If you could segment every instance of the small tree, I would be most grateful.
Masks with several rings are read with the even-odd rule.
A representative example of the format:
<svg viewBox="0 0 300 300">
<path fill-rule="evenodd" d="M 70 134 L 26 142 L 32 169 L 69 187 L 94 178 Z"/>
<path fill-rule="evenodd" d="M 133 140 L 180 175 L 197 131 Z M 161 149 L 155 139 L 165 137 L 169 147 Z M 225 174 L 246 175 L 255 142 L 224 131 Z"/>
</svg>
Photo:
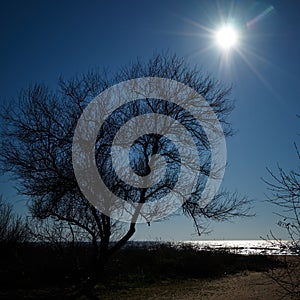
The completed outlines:
<svg viewBox="0 0 300 300">
<path fill-rule="evenodd" d="M 12 205 L 8 203 L 4 200 L 2 195 L 0 195 L 0 245 L 12 248 L 18 244 L 23 243 L 29 240 L 29 230 L 28 225 L 21 216 L 19 216 L 14 213 Z"/>
<path fill-rule="evenodd" d="M 122 81 L 143 77 L 159 77 L 171 79 L 189 86 L 205 98 L 217 116 L 223 128 L 225 136 L 231 136 L 232 130 L 227 118 L 234 106 L 228 98 L 231 88 L 226 88 L 208 76 L 203 76 L 198 70 L 187 65 L 181 57 L 158 54 L 145 63 L 138 60 L 129 66 L 121 68 L 116 74 L 109 76 L 107 72 L 91 71 L 81 76 L 77 76 L 70 80 L 60 79 L 58 90 L 53 91 L 41 84 L 37 84 L 21 92 L 18 99 L 3 111 L 0 150 L 1 169 L 14 175 L 18 180 L 20 192 L 29 197 L 32 216 L 42 220 L 52 218 L 65 223 L 72 233 L 83 232 L 90 238 L 94 247 L 95 269 L 100 269 L 110 256 L 124 245 L 134 235 L 136 223 L 136 215 L 126 229 L 126 225 L 97 210 L 81 193 L 76 180 L 72 164 L 72 142 L 76 125 L 83 111 L 92 99 L 109 87 Z M 210 164 L 210 148 L 203 130 L 187 115 L 177 111 L 185 121 L 185 125 L 198 134 L 202 159 L 202 179 L 192 197 L 184 203 L 182 212 L 193 219 L 199 234 L 205 227 L 205 220 L 226 220 L 232 217 L 248 215 L 249 203 L 247 199 L 221 192 L 203 207 L 197 201 L 209 174 Z M 124 109 L 113 113 L 111 118 L 102 127 L 98 134 L 95 152 L 98 171 L 111 184 L 114 173 L 106 170 L 110 157 L 107 152 L 109 148 L 106 143 L 115 133 L 117 126 L 132 114 L 137 115 L 146 110 L 150 112 L 158 109 L 165 114 L 175 113 L 176 107 L 147 98 L 130 104 Z M 144 135 L 133 144 L 133 171 L 140 176 L 147 176 L 153 155 L 173 148 L 169 141 L 158 135 Z M 123 187 L 120 181 L 113 181 L 114 186 L 109 187 L 125 199 L 142 205 L 158 197 L 172 188 L 173 175 L 168 175 L 169 184 L 159 185 L 155 189 L 145 188 L 137 192 L 132 187 Z M 166 159 L 170 166 L 170 171 L 178 166 L 178 154 L 168 154 Z M 109 244 L 112 239 L 116 242 Z M 120 236 L 124 229 L 124 234 Z"/>
<path fill-rule="evenodd" d="M 281 286 L 284 293 L 294 299 L 299 299 L 300 295 L 300 171 L 294 170 L 287 172 L 281 167 L 279 165 L 276 173 L 267 168 L 271 178 L 271 180 L 264 180 L 270 192 L 270 195 L 268 201 L 280 208 L 281 212 L 277 214 L 280 218 L 278 225 L 286 230 L 289 237 L 289 241 L 283 241 L 279 239 L 271 232 L 272 243 L 273 243 L 282 248 L 292 252 L 296 256 L 291 258 L 286 256 L 285 260 L 286 268 L 272 272 L 271 277 Z M 295 143 L 295 147 L 298 158 L 300 161 L 300 154 Z"/>
</svg>

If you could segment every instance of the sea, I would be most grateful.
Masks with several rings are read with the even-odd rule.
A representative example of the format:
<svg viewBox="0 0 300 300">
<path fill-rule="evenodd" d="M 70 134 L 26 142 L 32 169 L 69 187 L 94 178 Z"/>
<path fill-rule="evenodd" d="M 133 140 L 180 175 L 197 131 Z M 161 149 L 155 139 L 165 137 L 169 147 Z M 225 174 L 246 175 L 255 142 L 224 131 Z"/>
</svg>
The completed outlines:
<svg viewBox="0 0 300 300">
<path fill-rule="evenodd" d="M 273 240 L 204 240 L 198 241 L 174 241 L 170 242 L 164 241 L 135 241 L 129 242 L 128 246 L 140 247 L 145 248 L 151 248 L 156 246 L 159 244 L 167 244 L 174 247 L 181 247 L 187 245 L 191 246 L 199 251 L 203 250 L 210 251 L 226 251 L 232 253 L 246 255 L 254 254 L 269 255 L 300 255 L 300 243 L 297 243 L 283 240 L 279 241 Z"/>
</svg>

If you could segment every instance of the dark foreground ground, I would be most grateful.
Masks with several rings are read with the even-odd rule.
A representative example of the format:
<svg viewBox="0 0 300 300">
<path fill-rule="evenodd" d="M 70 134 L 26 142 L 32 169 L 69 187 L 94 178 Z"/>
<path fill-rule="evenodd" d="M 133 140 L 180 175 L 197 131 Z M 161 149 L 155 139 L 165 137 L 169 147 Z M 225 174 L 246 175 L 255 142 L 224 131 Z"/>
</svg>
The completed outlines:
<svg viewBox="0 0 300 300">
<path fill-rule="evenodd" d="M 267 299 L 275 300 L 280 297 L 278 286 L 266 274 L 271 271 L 284 269 L 285 264 L 281 258 L 277 257 L 258 255 L 244 255 L 232 254 L 225 251 L 198 251 L 188 246 L 176 249 L 170 245 L 158 244 L 150 249 L 143 249 L 131 247 L 121 251 L 108 263 L 102 278 L 97 284 L 95 288 L 98 299 Z M 66 246 L 62 247 L 39 246 L 30 244 L 8 249 L 2 249 L 0 264 L 0 299 L 90 299 L 86 294 L 78 294 L 78 288 L 88 279 L 92 263 L 91 248 L 86 246 L 78 246 L 74 248 Z"/>
</svg>

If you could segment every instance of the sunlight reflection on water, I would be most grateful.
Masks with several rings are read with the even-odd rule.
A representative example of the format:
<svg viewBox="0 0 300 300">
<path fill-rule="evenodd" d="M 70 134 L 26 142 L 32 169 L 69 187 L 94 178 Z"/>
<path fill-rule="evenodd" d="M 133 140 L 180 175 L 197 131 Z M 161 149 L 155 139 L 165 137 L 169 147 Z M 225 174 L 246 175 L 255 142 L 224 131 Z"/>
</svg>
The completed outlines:
<svg viewBox="0 0 300 300">
<path fill-rule="evenodd" d="M 281 242 L 273 240 L 268 241 L 264 240 L 208 240 L 206 241 L 181 241 L 175 242 L 153 241 L 133 241 L 128 244 L 128 246 L 151 248 L 156 246 L 159 244 L 167 244 L 174 247 L 179 248 L 186 245 L 190 245 L 194 247 L 199 250 L 220 251 L 224 251 L 232 253 L 247 255 L 252 254 L 277 255 L 292 255 L 299 254 L 299 244 L 297 249 L 294 247 L 290 246 L 289 241 L 282 240 Z"/>
</svg>

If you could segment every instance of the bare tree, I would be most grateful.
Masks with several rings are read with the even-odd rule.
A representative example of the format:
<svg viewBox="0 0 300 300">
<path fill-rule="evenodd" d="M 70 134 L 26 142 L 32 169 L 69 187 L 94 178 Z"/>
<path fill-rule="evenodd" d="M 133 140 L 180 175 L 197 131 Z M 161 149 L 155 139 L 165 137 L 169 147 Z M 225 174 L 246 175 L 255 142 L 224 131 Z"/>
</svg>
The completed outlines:
<svg viewBox="0 0 300 300">
<path fill-rule="evenodd" d="M 233 132 L 227 119 L 233 108 L 232 102 L 228 97 L 231 90 L 209 76 L 205 76 L 198 70 L 187 65 L 181 57 L 164 54 L 156 54 L 147 63 L 137 61 L 120 69 L 116 74 L 109 76 L 108 72 L 93 70 L 81 76 L 77 76 L 69 80 L 60 79 L 58 90 L 54 91 L 41 84 L 36 84 L 21 92 L 18 99 L 3 111 L 0 150 L 0 159 L 2 171 L 11 173 L 18 181 L 18 188 L 22 194 L 29 197 L 32 216 L 41 220 L 53 218 L 71 227 L 74 234 L 78 230 L 86 233 L 95 248 L 95 266 L 100 269 L 110 256 L 123 246 L 133 236 L 140 210 L 136 209 L 126 230 L 126 224 L 114 220 L 107 214 L 101 212 L 85 198 L 78 185 L 74 173 L 72 162 L 72 145 L 75 127 L 84 110 L 93 98 L 113 85 L 126 80 L 143 77 L 158 77 L 171 79 L 188 86 L 205 98 L 221 123 L 225 136 L 230 136 Z M 95 153 L 98 171 L 114 194 L 141 207 L 145 204 L 157 199 L 172 189 L 179 167 L 180 159 L 172 142 L 160 135 L 147 134 L 137 138 L 132 147 L 132 170 L 140 176 L 147 176 L 151 170 L 151 158 L 157 154 L 163 155 L 168 166 L 165 178 L 167 182 L 148 188 L 137 189 L 122 183 L 111 169 L 111 157 L 109 152 L 111 140 L 122 124 L 126 122 L 133 116 L 158 111 L 162 114 L 176 116 L 199 140 L 197 147 L 201 154 L 201 177 L 191 197 L 183 201 L 182 212 L 193 219 L 198 233 L 202 232 L 207 220 L 226 220 L 232 217 L 249 215 L 249 200 L 224 192 L 218 193 L 211 202 L 201 206 L 198 201 L 209 174 L 211 154 L 206 134 L 193 118 L 176 106 L 161 100 L 145 98 L 138 101 L 134 101 L 112 113 L 99 131 L 95 145 Z M 116 207 L 109 207 L 112 211 Z M 124 229 L 124 235 L 120 236 Z"/>
<path fill-rule="evenodd" d="M 23 243 L 29 240 L 29 230 L 27 222 L 20 216 L 19 216 L 14 213 L 12 205 L 8 203 L 4 200 L 2 195 L 0 195 L 0 246 L 6 246 L 13 247 L 19 243 Z"/>
<path fill-rule="evenodd" d="M 299 299 L 300 295 L 300 172 L 296 170 L 292 170 L 288 172 L 278 165 L 277 172 L 274 172 L 269 169 L 267 169 L 270 175 L 270 180 L 263 179 L 267 186 L 270 194 L 268 201 L 280 208 L 281 212 L 276 214 L 279 216 L 278 226 L 285 229 L 288 233 L 289 239 L 288 241 L 283 241 L 279 239 L 271 232 L 272 243 L 283 249 L 291 252 L 295 256 L 289 257 L 285 257 L 285 268 L 273 271 L 271 274 L 272 279 L 282 287 L 282 290 L 286 296 L 289 296 L 293 299 Z M 296 144 L 294 144 L 299 161 L 300 159 L 300 154 Z"/>
</svg>

